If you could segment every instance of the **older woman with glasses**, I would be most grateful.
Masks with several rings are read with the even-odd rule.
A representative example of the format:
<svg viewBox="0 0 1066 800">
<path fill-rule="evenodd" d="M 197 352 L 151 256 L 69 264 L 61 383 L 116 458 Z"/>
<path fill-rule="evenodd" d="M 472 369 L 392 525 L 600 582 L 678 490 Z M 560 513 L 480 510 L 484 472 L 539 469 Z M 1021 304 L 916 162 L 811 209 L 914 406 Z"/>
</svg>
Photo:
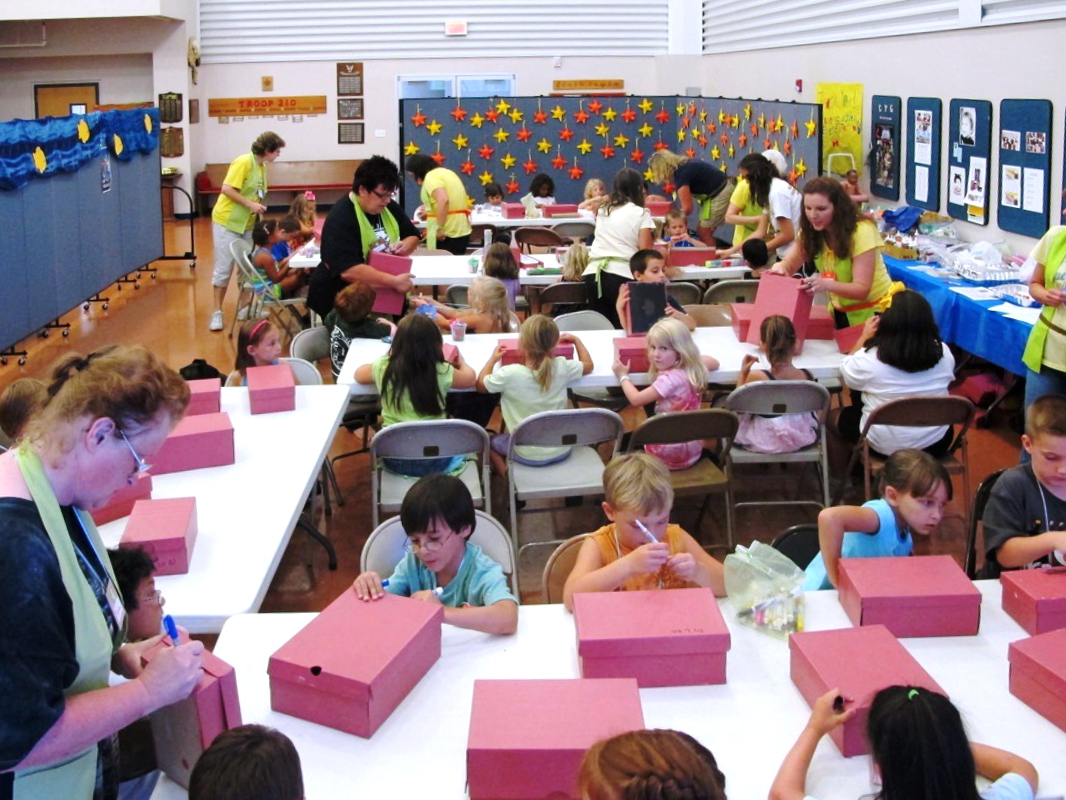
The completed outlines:
<svg viewBox="0 0 1066 800">
<path fill-rule="evenodd" d="M 87 799 L 104 790 L 103 781 L 114 773 L 114 733 L 135 720 L 188 696 L 201 678 L 202 643 L 191 642 L 167 649 L 143 668 L 140 654 L 159 641 L 158 635 L 138 644 L 124 644 L 127 617 L 111 564 L 87 509 L 104 504 L 117 489 L 136 478 L 185 411 L 190 391 L 178 375 L 143 347 L 103 349 L 84 357 L 72 353 L 58 363 L 49 382 L 47 404 L 33 419 L 18 448 L 0 456 L 0 606 L 5 610 L 0 635 L 0 792 L 19 798 Z M 108 687 L 109 669 L 131 679 L 120 686 Z"/>
</svg>

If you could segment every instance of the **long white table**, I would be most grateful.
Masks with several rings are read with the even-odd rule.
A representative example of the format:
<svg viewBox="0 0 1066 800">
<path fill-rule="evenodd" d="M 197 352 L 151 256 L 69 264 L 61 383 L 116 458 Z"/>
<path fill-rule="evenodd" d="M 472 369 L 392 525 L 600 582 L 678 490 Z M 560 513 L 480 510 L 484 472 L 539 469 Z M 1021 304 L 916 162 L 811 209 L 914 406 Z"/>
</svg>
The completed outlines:
<svg viewBox="0 0 1066 800">
<path fill-rule="evenodd" d="M 166 598 L 166 611 L 193 633 L 217 633 L 230 616 L 258 611 L 350 399 L 345 386 L 297 386 L 295 411 L 250 415 L 247 388 L 222 388 L 222 410 L 229 413 L 234 428 L 235 463 L 231 465 L 153 476 L 153 499 L 195 496 L 197 503 L 198 532 L 188 574 L 156 577 L 156 584 Z M 107 547 L 116 547 L 123 535 L 128 517 L 101 526 L 102 537 Z"/>
<path fill-rule="evenodd" d="M 494 637 L 444 625 L 442 657 L 369 741 L 270 710 L 267 658 L 314 617 L 311 613 L 236 616 L 227 622 L 214 652 L 236 668 L 243 720 L 276 727 L 292 738 L 301 756 L 307 798 L 393 797 L 459 800 L 465 797 L 465 755 L 474 680 L 482 679 L 580 678 L 572 617 L 559 605 L 521 606 L 518 633 L 513 637 Z M 790 680 L 788 644 L 735 623 L 729 601 L 720 601 L 732 638 L 725 685 L 647 689 L 640 690 L 646 727 L 678 728 L 693 735 L 713 752 L 727 778 L 726 793 L 737 800 L 765 799 L 778 766 L 809 718 L 808 706 Z M 984 598 L 979 636 L 901 640 L 905 646 L 959 706 L 972 739 L 1005 748 L 1030 759 L 1041 773 L 1040 797 L 1061 796 L 1066 790 L 1066 734 L 1008 693 L 1007 645 L 1027 634 L 1001 610 L 999 581 L 977 582 Z M 827 736 L 816 752 L 807 786 L 811 795 L 822 798 L 856 798 L 871 793 L 869 757 L 843 758 Z M 808 593 L 807 630 L 851 627 L 833 591 Z M 185 798 L 184 791 L 163 777 L 153 797 Z"/>
<path fill-rule="evenodd" d="M 757 346 L 739 342 L 731 327 L 700 327 L 692 334 L 700 351 L 719 360 L 721 368 L 708 374 L 710 382 L 734 383 L 739 376 L 743 357 L 748 354 L 760 356 Z M 617 386 L 618 382 L 611 368 L 614 357 L 613 340 L 624 335 L 621 331 L 584 331 L 575 333 L 587 347 L 594 362 L 594 370 L 571 385 L 575 388 Z M 834 341 L 824 340 L 806 340 L 803 353 L 793 361 L 796 367 L 809 369 L 816 380 L 838 379 L 840 363 L 843 357 Z M 358 365 L 369 363 L 387 352 L 389 345 L 380 340 L 353 339 L 337 383 L 349 386 L 353 395 L 376 395 L 376 387 L 357 383 L 353 376 Z M 517 334 L 467 334 L 463 342 L 456 343 L 464 359 L 478 372 L 488 360 L 500 339 L 516 338 Z M 634 380 L 641 381 L 646 376 L 634 372 Z M 445 342 L 454 343 L 450 335 L 444 335 Z M 763 369 L 769 367 L 762 358 Z"/>
</svg>

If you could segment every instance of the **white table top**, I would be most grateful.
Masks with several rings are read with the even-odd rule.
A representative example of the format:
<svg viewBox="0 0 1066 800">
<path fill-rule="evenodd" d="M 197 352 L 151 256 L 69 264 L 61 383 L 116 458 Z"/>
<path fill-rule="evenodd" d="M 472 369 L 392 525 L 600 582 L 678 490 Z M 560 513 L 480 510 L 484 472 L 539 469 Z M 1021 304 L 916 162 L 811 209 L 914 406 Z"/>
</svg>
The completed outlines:
<svg viewBox="0 0 1066 800">
<path fill-rule="evenodd" d="M 267 658 L 313 618 L 312 614 L 238 615 L 227 622 L 214 652 L 236 668 L 243 720 L 276 727 L 292 738 L 301 756 L 306 796 L 320 800 L 336 797 L 427 797 L 455 800 L 465 797 L 465 757 L 474 679 L 580 678 L 573 619 L 560 605 L 521 607 L 518 635 L 499 638 L 444 625 L 442 657 L 369 741 L 270 710 Z M 725 685 L 644 689 L 640 691 L 646 727 L 678 728 L 693 735 L 713 752 L 727 778 L 727 794 L 739 800 L 765 799 L 778 766 L 808 720 L 809 708 L 789 678 L 788 643 L 736 624 L 728 600 L 720 604 L 732 635 Z M 1066 734 L 1008 693 L 1007 644 L 1027 634 L 1001 610 L 999 581 L 977 582 L 984 596 L 979 636 L 901 640 L 959 707 L 973 739 L 1017 752 L 1033 762 L 1041 775 L 1040 797 L 1059 796 L 1066 790 Z M 807 785 L 810 795 L 823 798 L 856 798 L 871 793 L 869 757 L 843 758 L 827 736 L 815 754 Z M 808 593 L 807 630 L 851 627 L 833 591 Z M 184 798 L 185 792 L 164 777 L 155 792 L 155 798 Z"/>
<path fill-rule="evenodd" d="M 231 465 L 153 476 L 153 499 L 195 496 L 197 503 L 198 532 L 188 574 L 156 577 L 156 584 L 166 598 L 165 610 L 192 633 L 218 633 L 229 616 L 258 611 L 349 400 L 345 387 L 329 386 L 297 386 L 295 411 L 251 416 L 248 406 L 247 388 L 223 388 L 221 408 L 229 414 L 234 428 L 235 463 Z M 116 547 L 125 529 L 127 517 L 100 527 L 105 545 Z"/>
<path fill-rule="evenodd" d="M 710 355 L 719 360 L 721 368 L 708 374 L 709 380 L 720 383 L 733 383 L 739 376 L 743 357 L 747 354 L 760 356 L 758 346 L 739 342 L 732 327 L 700 327 L 692 334 L 701 353 Z M 588 348 L 594 364 L 594 370 L 571 385 L 575 388 L 617 386 L 618 382 L 611 368 L 614 359 L 613 340 L 624 335 L 622 331 L 583 331 L 574 333 Z M 353 376 L 358 366 L 371 362 L 387 352 L 389 346 L 380 340 L 353 339 L 337 383 L 350 386 L 353 395 L 376 395 L 376 387 L 357 383 Z M 833 340 L 806 340 L 803 353 L 794 360 L 795 367 L 809 369 L 815 379 L 838 379 L 842 356 Z M 516 338 L 517 334 L 469 334 L 457 345 L 464 358 L 477 373 L 488 360 L 500 339 Z M 633 372 L 634 381 L 641 381 L 645 375 Z M 450 335 L 444 335 L 445 342 L 454 343 Z M 768 369 L 764 358 L 760 362 Z"/>
</svg>

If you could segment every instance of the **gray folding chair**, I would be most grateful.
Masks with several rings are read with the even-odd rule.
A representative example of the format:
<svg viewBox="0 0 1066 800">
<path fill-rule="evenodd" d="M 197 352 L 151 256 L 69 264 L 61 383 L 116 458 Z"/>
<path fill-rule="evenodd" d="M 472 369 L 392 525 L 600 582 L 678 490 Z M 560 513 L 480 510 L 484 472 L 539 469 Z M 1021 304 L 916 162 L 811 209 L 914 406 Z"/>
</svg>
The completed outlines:
<svg viewBox="0 0 1066 800">
<path fill-rule="evenodd" d="M 704 294 L 702 302 L 707 305 L 719 303 L 731 304 L 736 303 L 754 303 L 759 281 L 757 280 L 723 280 L 709 287 Z"/>
<path fill-rule="evenodd" d="M 468 297 L 469 285 L 461 284 L 454 284 L 446 287 L 445 296 L 445 303 L 456 308 L 464 308 L 469 306 Z"/>
<path fill-rule="evenodd" d="M 699 303 L 701 299 L 701 290 L 696 284 L 685 281 L 678 281 L 676 282 L 668 282 L 666 286 L 666 291 L 668 295 L 672 297 L 681 305 L 694 304 Z"/>
<path fill-rule="evenodd" d="M 549 604 L 563 602 L 563 590 L 566 582 L 576 563 L 577 557 L 582 544 L 589 534 L 580 534 L 560 543 L 549 557 L 542 574 L 542 584 L 543 602 Z"/>
<path fill-rule="evenodd" d="M 566 246 L 570 241 L 549 227 L 521 227 L 514 231 L 513 240 L 523 253 L 531 253 L 533 247 L 544 248 L 553 248 Z"/>
<path fill-rule="evenodd" d="M 732 325 L 732 313 L 729 305 L 723 304 L 685 304 L 684 311 L 695 320 L 697 327 L 727 327 Z"/>
<path fill-rule="evenodd" d="M 550 228 L 560 236 L 572 240 L 583 240 L 595 233 L 595 222 L 568 222 L 558 223 Z"/>
<path fill-rule="evenodd" d="M 270 291 L 264 291 L 265 282 L 250 260 L 251 246 L 243 240 L 236 240 L 230 243 L 230 251 L 236 263 L 241 287 L 236 308 L 238 313 L 243 306 L 248 308 L 247 318 L 254 319 L 265 309 L 280 328 L 288 332 L 290 336 L 302 329 L 302 324 L 293 307 L 305 305 L 305 299 L 301 297 L 282 299 L 277 297 Z M 235 313 L 228 337 L 232 338 L 238 320 Z M 283 319 L 281 312 L 287 309 L 289 313 L 289 320 Z"/>
<path fill-rule="evenodd" d="M 618 411 L 628 407 L 629 403 L 624 394 L 618 388 L 613 392 L 598 388 L 584 388 L 579 390 L 568 389 L 568 396 L 574 408 L 578 408 L 579 403 L 588 403 L 603 408 Z M 598 312 L 590 310 L 583 310 L 558 316 L 554 319 L 560 332 L 575 332 L 601 330 L 616 330 L 607 318 Z"/>
<path fill-rule="evenodd" d="M 983 539 L 983 515 L 993 487 L 1006 468 L 995 471 L 986 477 L 979 486 L 974 495 L 972 507 L 969 514 L 966 547 L 964 561 L 964 570 L 970 579 L 976 579 L 978 575 L 977 560 L 977 544 L 979 529 Z"/>
</svg>

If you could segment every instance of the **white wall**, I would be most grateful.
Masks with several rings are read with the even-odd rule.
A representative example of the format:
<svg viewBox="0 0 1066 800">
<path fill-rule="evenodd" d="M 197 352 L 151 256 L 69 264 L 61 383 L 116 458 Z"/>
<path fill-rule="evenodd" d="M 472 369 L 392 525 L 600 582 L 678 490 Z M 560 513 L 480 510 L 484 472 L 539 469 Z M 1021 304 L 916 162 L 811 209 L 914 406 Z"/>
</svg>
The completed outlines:
<svg viewBox="0 0 1066 800">
<path fill-rule="evenodd" d="M 0 119 L 34 119 L 34 85 L 48 83 L 100 83 L 100 103 L 105 104 L 140 102 L 152 99 L 152 56 L 147 54 L 117 56 L 7 59 L 0 61 Z"/>
</svg>

